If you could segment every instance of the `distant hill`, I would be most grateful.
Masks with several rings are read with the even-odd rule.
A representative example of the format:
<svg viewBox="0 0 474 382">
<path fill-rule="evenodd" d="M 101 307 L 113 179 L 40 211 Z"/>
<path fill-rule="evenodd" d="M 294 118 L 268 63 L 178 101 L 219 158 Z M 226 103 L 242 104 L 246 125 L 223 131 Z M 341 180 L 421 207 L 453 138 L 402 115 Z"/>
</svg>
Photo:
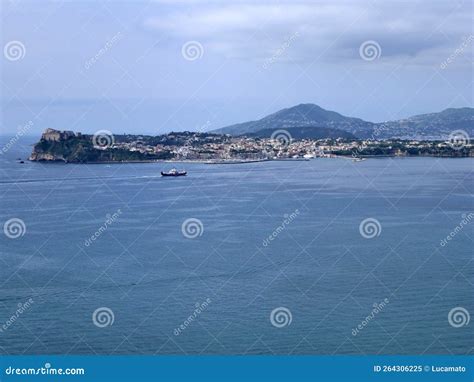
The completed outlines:
<svg viewBox="0 0 474 382">
<path fill-rule="evenodd" d="M 233 125 L 212 131 L 221 134 L 239 135 L 253 133 L 267 129 L 286 129 L 294 127 L 309 127 L 337 129 L 348 132 L 357 136 L 364 136 L 371 133 L 374 124 L 357 118 L 346 117 L 336 112 L 326 110 L 314 104 L 301 104 L 296 106 L 278 111 L 259 120 Z"/>
<path fill-rule="evenodd" d="M 301 138 L 320 137 L 324 138 L 323 133 L 331 134 L 327 138 L 334 138 L 334 133 L 342 134 L 342 132 L 350 133 L 359 138 L 385 139 L 390 138 L 421 139 L 445 140 L 452 131 L 461 129 L 467 132 L 469 136 L 474 136 L 474 108 L 450 108 L 438 113 L 418 115 L 405 119 L 380 123 L 374 123 L 355 118 L 344 116 L 336 112 L 326 110 L 317 105 L 311 104 L 301 104 L 296 106 L 278 111 L 259 120 L 232 125 L 211 131 L 215 133 L 235 135 L 251 135 L 263 131 L 255 136 L 267 136 L 268 132 L 278 129 L 289 129 L 294 128 L 301 129 L 296 134 Z M 330 129 L 325 131 L 321 128 Z M 305 134 L 301 136 L 300 132 Z"/>
<path fill-rule="evenodd" d="M 474 137 L 474 109 L 466 107 L 464 108 L 450 108 L 440 112 L 413 116 L 408 118 L 395 121 L 390 121 L 377 124 L 374 135 L 378 135 L 382 138 L 423 139 L 431 140 L 440 139 L 446 139 L 454 130 L 464 130 L 470 137 Z"/>
<path fill-rule="evenodd" d="M 338 138 L 353 139 L 357 139 L 352 133 L 338 129 L 332 128 L 312 126 L 300 126 L 298 127 L 291 127 L 284 129 L 290 133 L 292 139 L 320 139 L 331 138 L 335 139 Z M 250 133 L 244 134 L 250 137 L 268 138 L 272 136 L 272 134 L 278 131 L 280 129 L 277 128 L 273 129 L 263 129 L 258 131 L 254 133 Z"/>
</svg>

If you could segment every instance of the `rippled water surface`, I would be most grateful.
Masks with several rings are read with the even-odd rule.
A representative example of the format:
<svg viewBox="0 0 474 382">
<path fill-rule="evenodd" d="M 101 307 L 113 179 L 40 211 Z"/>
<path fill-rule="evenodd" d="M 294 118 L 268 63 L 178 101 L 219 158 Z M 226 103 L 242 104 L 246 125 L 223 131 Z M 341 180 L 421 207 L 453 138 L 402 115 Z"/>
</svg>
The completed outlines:
<svg viewBox="0 0 474 382">
<path fill-rule="evenodd" d="M 456 229 L 473 210 L 473 159 L 399 158 L 372 159 L 356 163 L 342 159 L 319 159 L 302 162 L 270 162 L 235 165 L 185 164 L 189 176 L 175 179 L 160 178 L 159 171 L 173 167 L 167 163 L 92 165 L 17 163 L 16 158 L 27 156 L 30 146 L 16 145 L 0 158 L 2 177 L 0 183 L 2 225 L 14 217 L 25 222 L 24 236 L 13 239 L 1 234 L 0 303 L 0 352 L 6 354 L 171 354 L 418 354 L 443 353 L 464 354 L 472 352 L 473 324 L 456 328 L 449 324 L 448 313 L 457 306 L 474 313 L 472 250 L 474 221 Z M 375 238 L 364 238 L 360 231 L 360 223 L 367 218 L 375 219 Z M 191 218 L 198 219 L 196 232 L 191 230 L 186 238 L 182 231 L 183 222 Z M 105 327 L 93 323 L 93 312 L 102 307 Z M 24 304 L 31 298 L 33 302 L 18 314 L 18 304 Z M 271 312 L 279 308 L 281 313 L 270 320 Z M 445 246 L 440 242 L 456 230 Z M 374 314 L 374 304 L 383 304 Z"/>
</svg>

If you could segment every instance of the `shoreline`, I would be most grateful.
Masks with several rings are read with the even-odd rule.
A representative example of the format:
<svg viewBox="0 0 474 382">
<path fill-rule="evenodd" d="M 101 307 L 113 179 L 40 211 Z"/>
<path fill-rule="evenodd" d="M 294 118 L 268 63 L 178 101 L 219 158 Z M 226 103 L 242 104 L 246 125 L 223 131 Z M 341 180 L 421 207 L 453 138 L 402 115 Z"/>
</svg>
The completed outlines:
<svg viewBox="0 0 474 382">
<path fill-rule="evenodd" d="M 294 162 L 309 161 L 317 159 L 342 159 L 353 160 L 357 157 L 340 155 L 330 155 L 332 156 L 308 158 L 287 158 L 246 160 L 222 160 L 151 160 L 129 161 L 110 161 L 88 162 L 72 162 L 57 160 L 34 160 L 26 159 L 30 162 L 43 163 L 68 164 L 104 164 L 108 165 L 115 164 L 131 164 L 154 163 L 183 163 L 216 165 L 220 165 L 224 164 L 228 165 L 237 164 L 244 164 L 266 162 Z M 372 159 L 383 158 L 432 158 L 455 159 L 459 159 L 474 158 L 471 156 L 449 156 L 427 155 L 409 155 L 405 156 L 395 155 L 361 155 L 356 158 Z"/>
<path fill-rule="evenodd" d="M 32 160 L 28 159 L 29 162 L 44 163 L 79 164 L 131 164 L 135 163 L 139 164 L 144 163 L 186 163 L 209 164 L 237 164 L 256 163 L 261 162 L 274 161 L 273 159 L 251 160 L 247 161 L 243 160 L 239 161 L 220 161 L 198 160 L 178 160 L 174 161 L 170 160 L 150 160 L 128 161 L 115 161 L 83 162 L 71 162 L 59 160 Z"/>
</svg>

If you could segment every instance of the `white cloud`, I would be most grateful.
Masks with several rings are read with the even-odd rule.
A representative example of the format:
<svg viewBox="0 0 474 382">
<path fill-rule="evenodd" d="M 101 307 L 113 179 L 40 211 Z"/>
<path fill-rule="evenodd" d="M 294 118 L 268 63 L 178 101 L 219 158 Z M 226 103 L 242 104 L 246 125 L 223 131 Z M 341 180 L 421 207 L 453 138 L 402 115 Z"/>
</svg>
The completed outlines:
<svg viewBox="0 0 474 382">
<path fill-rule="evenodd" d="M 224 4 L 208 3 L 195 4 L 187 2 L 157 16 L 150 16 L 144 20 L 144 25 L 147 29 L 160 31 L 177 40 L 199 39 L 216 53 L 247 58 L 260 58 L 268 55 L 280 45 L 288 35 L 298 32 L 301 36 L 292 51 L 292 60 L 308 60 L 324 52 L 323 59 L 335 61 L 347 58 L 357 58 L 357 52 L 362 41 L 375 40 L 383 47 L 383 59 L 404 57 L 433 62 L 446 55 L 450 48 L 471 32 L 471 21 L 468 2 L 458 5 L 447 2 L 352 2 L 344 1 L 340 2 L 318 1 L 284 3 L 266 2 L 255 4 L 247 2 L 236 2 Z M 422 54 L 431 55 L 428 60 Z"/>
</svg>

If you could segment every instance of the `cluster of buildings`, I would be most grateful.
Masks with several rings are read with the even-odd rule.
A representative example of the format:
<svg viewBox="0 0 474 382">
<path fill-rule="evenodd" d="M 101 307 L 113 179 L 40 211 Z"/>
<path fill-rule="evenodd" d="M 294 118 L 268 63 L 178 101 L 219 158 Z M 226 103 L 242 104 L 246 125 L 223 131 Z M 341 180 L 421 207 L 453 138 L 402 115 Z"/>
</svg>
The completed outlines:
<svg viewBox="0 0 474 382">
<path fill-rule="evenodd" d="M 325 139 L 303 139 L 297 140 L 264 138 L 210 134 L 185 132 L 187 133 L 172 133 L 157 137 L 137 137 L 129 142 L 115 143 L 113 147 L 135 151 L 139 151 L 144 154 L 157 155 L 168 152 L 170 158 L 178 160 L 251 160 L 280 159 L 308 159 L 318 157 L 331 157 L 341 155 L 349 156 L 392 155 L 398 156 L 415 155 L 440 155 L 454 151 L 450 142 L 437 141 L 397 140 L 369 140 Z M 468 145 L 467 150 L 472 151 L 472 145 Z"/>
<path fill-rule="evenodd" d="M 48 128 L 43 132 L 42 137 L 42 139 L 48 141 L 52 141 L 57 142 L 66 140 L 70 138 L 77 137 L 75 136 L 81 137 L 81 133 L 76 133 L 72 131 L 61 131 L 49 128 Z"/>
<path fill-rule="evenodd" d="M 318 157 L 349 156 L 415 156 L 419 155 L 432 156 L 474 156 L 474 148 L 468 140 L 462 147 L 455 147 L 452 142 L 435 141 L 402 140 L 396 139 L 386 140 L 324 139 L 305 139 L 293 140 L 288 137 L 268 138 L 224 135 L 195 132 L 179 132 L 156 136 L 118 135 L 109 137 L 104 141 L 108 144 L 100 149 L 124 153 L 119 160 L 128 160 L 127 153 L 131 154 L 129 159 L 152 160 L 162 159 L 175 160 L 234 161 L 280 159 L 308 159 Z M 80 140 L 89 140 L 90 136 L 68 131 L 60 131 L 49 129 L 42 135 L 44 140 L 57 142 L 67 140 L 74 137 Z"/>
<path fill-rule="evenodd" d="M 169 152 L 176 160 L 257 160 L 285 158 L 309 158 L 326 155 L 318 146 L 318 142 L 314 140 L 301 140 L 288 142 L 269 138 L 233 137 L 226 135 L 216 135 L 196 133 L 197 136 L 187 137 L 187 139 L 175 139 L 176 135 L 168 135 L 166 141 L 162 143 L 152 144 L 139 140 L 128 142 L 124 142 L 114 143 L 113 148 L 117 148 L 126 149 L 130 151 L 139 151 L 144 154 L 157 154 L 165 152 Z"/>
</svg>

